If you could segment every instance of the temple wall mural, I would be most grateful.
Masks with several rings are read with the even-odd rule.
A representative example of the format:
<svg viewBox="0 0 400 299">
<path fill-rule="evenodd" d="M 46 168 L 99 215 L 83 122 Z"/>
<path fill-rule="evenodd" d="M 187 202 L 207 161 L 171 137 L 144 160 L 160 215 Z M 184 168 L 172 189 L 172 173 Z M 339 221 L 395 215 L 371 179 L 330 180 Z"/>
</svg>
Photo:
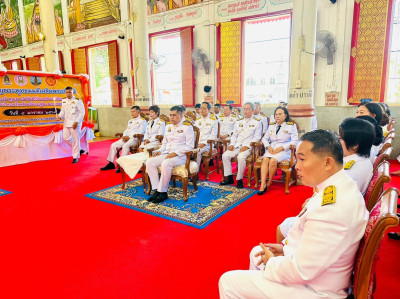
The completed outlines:
<svg viewBox="0 0 400 299">
<path fill-rule="evenodd" d="M 154 14 L 162 12 L 169 10 L 175 9 L 191 5 L 200 3 L 204 0 L 147 0 L 147 11 L 148 15 Z"/>
<path fill-rule="evenodd" d="M 20 28 L 20 23 L 18 7 L 18 0 L 0 0 L 0 50 L 5 50 L 10 49 L 16 47 L 22 46 L 22 40 Z"/>
</svg>

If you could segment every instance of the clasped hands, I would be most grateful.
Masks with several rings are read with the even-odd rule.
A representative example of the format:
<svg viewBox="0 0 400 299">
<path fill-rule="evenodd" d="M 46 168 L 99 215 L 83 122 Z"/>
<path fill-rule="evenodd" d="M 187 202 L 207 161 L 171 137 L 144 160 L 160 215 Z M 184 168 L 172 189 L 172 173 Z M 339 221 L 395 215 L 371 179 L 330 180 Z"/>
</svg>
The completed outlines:
<svg viewBox="0 0 400 299">
<path fill-rule="evenodd" d="M 164 158 L 167 159 L 173 158 L 179 156 L 175 153 L 170 153 Z M 152 156 L 155 157 L 160 155 L 162 153 L 159 151 L 155 152 L 154 152 Z"/>
<path fill-rule="evenodd" d="M 240 152 L 243 152 L 249 149 L 247 146 L 244 146 L 240 148 Z M 234 150 L 234 146 L 232 145 L 231 144 L 228 148 L 228 150 L 233 151 Z"/>
<path fill-rule="evenodd" d="M 282 151 L 285 149 L 281 146 L 275 149 L 273 149 L 270 145 L 268 148 L 268 152 L 271 154 L 277 154 Z"/>
<path fill-rule="evenodd" d="M 266 244 L 260 243 L 260 245 L 262 249 L 263 250 L 255 254 L 255 258 L 256 257 L 260 256 L 261 258 L 257 265 L 258 266 L 262 264 L 266 265 L 266 264 L 271 257 L 278 256 L 283 256 L 283 245 L 279 244 Z"/>
</svg>

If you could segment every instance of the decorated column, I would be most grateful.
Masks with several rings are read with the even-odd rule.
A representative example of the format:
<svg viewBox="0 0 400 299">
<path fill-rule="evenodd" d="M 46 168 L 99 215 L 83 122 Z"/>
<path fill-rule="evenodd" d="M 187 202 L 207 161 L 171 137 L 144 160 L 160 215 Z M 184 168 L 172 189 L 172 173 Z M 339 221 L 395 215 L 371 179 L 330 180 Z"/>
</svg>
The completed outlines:
<svg viewBox="0 0 400 299">
<path fill-rule="evenodd" d="M 40 12 L 41 31 L 44 35 L 43 43 L 45 63 L 47 72 L 59 71 L 59 67 L 58 48 L 57 43 L 55 22 L 54 7 L 53 1 L 43 0 L 39 0 Z"/>
<path fill-rule="evenodd" d="M 137 91 L 135 100 L 136 104 L 146 107 L 152 105 L 152 99 L 150 81 L 150 71 L 149 50 L 149 46 L 147 18 L 147 5 L 146 1 L 137 1 L 131 0 L 132 23 L 133 35 L 133 47 L 134 65 L 135 73 L 134 71 L 135 87 Z"/>
<path fill-rule="evenodd" d="M 291 116 L 299 125 L 301 130 L 304 132 L 310 131 L 312 118 L 314 114 L 313 98 L 314 94 L 314 77 L 315 55 L 315 42 L 317 19 L 317 1 L 313 0 L 298 0 L 293 2 L 292 37 L 291 43 L 292 47 L 290 61 L 290 73 L 288 109 Z"/>
</svg>

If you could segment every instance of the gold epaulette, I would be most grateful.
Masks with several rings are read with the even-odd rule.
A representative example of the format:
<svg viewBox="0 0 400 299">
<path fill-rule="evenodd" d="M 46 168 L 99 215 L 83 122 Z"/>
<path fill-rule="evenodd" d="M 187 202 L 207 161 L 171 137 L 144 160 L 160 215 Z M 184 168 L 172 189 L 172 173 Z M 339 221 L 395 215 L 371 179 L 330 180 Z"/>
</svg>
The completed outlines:
<svg viewBox="0 0 400 299">
<path fill-rule="evenodd" d="M 289 122 L 291 121 L 285 123 L 289 125 L 294 125 L 294 122 Z"/>
<path fill-rule="evenodd" d="M 266 114 L 262 112 L 260 112 L 261 116 L 266 117 Z"/>
<path fill-rule="evenodd" d="M 171 122 L 166 122 L 166 126 L 167 125 L 171 124 Z"/>
<path fill-rule="evenodd" d="M 212 115 L 210 115 L 210 119 L 215 120 L 216 120 L 216 117 Z"/>
<path fill-rule="evenodd" d="M 237 115 L 232 113 L 232 117 L 235 118 L 237 118 Z"/>
<path fill-rule="evenodd" d="M 261 119 L 256 117 L 252 117 L 256 120 L 259 121 L 261 121 Z"/>
<path fill-rule="evenodd" d="M 269 123 L 269 125 L 273 125 L 277 123 L 276 122 L 273 122 Z"/>
<path fill-rule="evenodd" d="M 197 117 L 196 120 L 202 119 L 201 118 L 201 117 Z"/>
<path fill-rule="evenodd" d="M 352 161 L 348 161 L 344 166 L 344 169 L 347 170 L 352 169 L 350 168 L 354 165 L 355 161 L 356 160 L 350 160 Z"/>
<path fill-rule="evenodd" d="M 185 120 L 183 123 L 183 125 L 190 126 L 193 124 L 189 121 Z"/>
<path fill-rule="evenodd" d="M 145 118 L 143 117 L 139 117 L 143 120 L 145 120 Z"/>
<path fill-rule="evenodd" d="M 323 192 L 323 196 L 322 200 L 321 205 L 322 206 L 329 204 L 335 203 L 336 195 L 335 186 L 333 185 L 332 185 L 325 187 L 325 188 Z"/>
</svg>

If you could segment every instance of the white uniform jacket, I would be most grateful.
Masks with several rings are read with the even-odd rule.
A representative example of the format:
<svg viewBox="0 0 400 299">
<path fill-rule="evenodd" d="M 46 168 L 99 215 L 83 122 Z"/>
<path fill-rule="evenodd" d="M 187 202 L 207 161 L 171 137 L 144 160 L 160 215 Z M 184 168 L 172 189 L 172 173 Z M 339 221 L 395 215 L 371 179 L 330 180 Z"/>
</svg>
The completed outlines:
<svg viewBox="0 0 400 299">
<path fill-rule="evenodd" d="M 214 140 L 217 138 L 218 128 L 218 122 L 215 117 L 215 116 L 210 114 L 205 118 L 201 117 L 196 119 L 195 124 L 195 126 L 199 128 L 200 130 L 199 145 L 202 144 L 208 145 L 207 140 Z"/>
<path fill-rule="evenodd" d="M 66 98 L 62 99 L 62 107 L 59 116 L 60 118 L 64 118 L 64 127 L 72 127 L 75 122 L 79 124 L 81 124 L 83 120 L 85 113 L 85 108 L 83 103 L 82 100 L 81 100 L 74 97 L 70 99 Z"/>
<path fill-rule="evenodd" d="M 224 113 L 220 111 L 218 114 L 216 114 L 214 113 L 215 116 L 218 121 L 219 119 L 223 114 L 224 116 Z"/>
<path fill-rule="evenodd" d="M 251 148 L 251 142 L 256 142 L 260 140 L 262 135 L 261 136 L 262 131 L 261 126 L 261 122 L 253 117 L 247 119 L 245 118 L 236 122 L 234 129 L 234 131 L 229 144 L 234 146 L 234 148 L 240 148 L 244 146 Z"/>
<path fill-rule="evenodd" d="M 274 149 L 283 146 L 285 151 L 289 150 L 291 145 L 297 145 L 298 141 L 298 135 L 297 128 L 295 124 L 291 122 L 283 122 L 279 131 L 277 135 L 276 131 L 279 125 L 274 122 L 269 125 L 266 133 L 262 139 L 262 141 L 266 149 L 269 145 Z"/>
<path fill-rule="evenodd" d="M 255 118 L 260 120 L 263 126 L 262 132 L 264 135 L 267 130 L 269 125 L 268 122 L 268 118 L 265 116 L 261 115 L 261 113 L 258 114 L 253 116 L 255 117 Z"/>
<path fill-rule="evenodd" d="M 186 151 L 190 151 L 194 149 L 194 131 L 192 125 L 188 122 L 183 119 L 181 122 L 175 125 L 168 123 L 166 127 L 163 141 L 160 149 L 159 150 L 161 154 L 165 154 L 174 153 L 182 157 Z"/>
<path fill-rule="evenodd" d="M 145 134 L 146 126 L 147 124 L 145 119 L 140 116 L 138 116 L 138 117 L 130 119 L 128 122 L 128 124 L 127 129 L 123 132 L 123 136 L 127 136 L 131 139 L 133 139 L 133 135 L 138 134 Z"/>
<path fill-rule="evenodd" d="M 232 136 L 234 129 L 234 127 L 237 121 L 237 118 L 235 114 L 231 113 L 230 116 L 226 117 L 227 116 L 223 115 L 219 118 L 220 128 L 220 136 L 229 135 L 227 136 Z"/>
<path fill-rule="evenodd" d="M 155 147 L 159 145 L 158 139 L 155 137 L 158 135 L 164 135 L 165 129 L 165 122 L 160 119 L 161 118 L 157 118 L 154 120 L 150 120 L 147 124 L 146 129 L 143 140 L 149 140 L 149 142 L 146 146 L 146 148 L 151 148 Z M 144 147 L 143 143 L 141 147 Z"/>
<path fill-rule="evenodd" d="M 343 158 L 344 164 L 343 162 L 344 168 L 346 172 L 357 184 L 361 193 L 364 195 L 367 189 L 373 175 L 373 166 L 370 159 L 365 157 L 360 156 L 357 154 L 353 154 Z"/>
<path fill-rule="evenodd" d="M 363 197 L 359 191 L 356 183 L 343 170 L 341 170 L 317 186 L 316 191 L 305 207 L 294 221 L 292 228 L 284 242 L 284 255 L 270 258 L 267 263 L 262 276 L 255 277 L 252 281 L 268 298 L 346 298 L 347 294 L 345 290 L 349 285 L 354 263 L 360 240 L 364 234 L 369 215 L 366 209 Z M 329 203 L 323 201 L 324 188 L 335 185 L 335 199 L 333 203 Z M 288 297 L 282 297 L 282 294 L 291 295 Z M 329 198 L 325 197 L 329 202 Z"/>
</svg>

